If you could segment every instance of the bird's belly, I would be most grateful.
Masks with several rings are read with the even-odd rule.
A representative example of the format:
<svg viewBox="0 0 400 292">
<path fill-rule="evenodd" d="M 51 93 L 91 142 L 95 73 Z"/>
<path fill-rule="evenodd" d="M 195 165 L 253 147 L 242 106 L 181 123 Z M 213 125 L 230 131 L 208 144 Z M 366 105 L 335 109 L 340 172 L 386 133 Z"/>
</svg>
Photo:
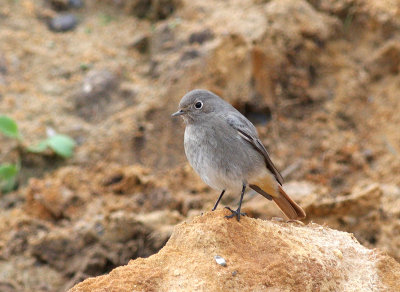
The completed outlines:
<svg viewBox="0 0 400 292">
<path fill-rule="evenodd" d="M 241 157 L 241 153 L 237 150 L 241 145 L 235 145 L 235 141 L 231 141 L 228 143 L 220 140 L 217 136 L 202 132 L 190 132 L 192 129 L 186 129 L 185 136 L 185 151 L 189 162 L 194 169 L 199 175 L 203 181 L 211 187 L 217 190 L 229 190 L 233 192 L 240 192 L 242 188 L 243 183 L 246 183 L 248 170 L 248 165 L 245 168 L 242 160 L 246 158 Z M 233 151 L 238 151 L 237 155 L 228 155 Z M 239 142 L 241 137 L 237 137 Z"/>
<path fill-rule="evenodd" d="M 201 168 L 201 171 L 198 172 L 203 181 L 207 184 L 214 189 L 221 191 L 222 190 L 229 190 L 233 192 L 240 192 L 243 183 L 241 177 L 228 176 L 224 173 L 209 165 L 208 165 Z"/>
</svg>

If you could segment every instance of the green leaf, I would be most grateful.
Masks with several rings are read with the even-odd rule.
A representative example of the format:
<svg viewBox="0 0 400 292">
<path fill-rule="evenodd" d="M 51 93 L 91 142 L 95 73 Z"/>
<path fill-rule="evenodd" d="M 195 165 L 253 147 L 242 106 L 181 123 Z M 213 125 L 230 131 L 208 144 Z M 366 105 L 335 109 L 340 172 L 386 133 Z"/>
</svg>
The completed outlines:
<svg viewBox="0 0 400 292">
<path fill-rule="evenodd" d="M 16 176 L 18 172 L 18 170 L 17 165 L 11 164 L 1 164 L 0 167 L 0 179 L 4 179 L 6 180 Z"/>
<path fill-rule="evenodd" d="M 1 164 L 0 167 L 0 191 L 6 193 L 14 189 L 16 183 L 16 179 L 19 170 L 17 165 L 9 164 Z"/>
<path fill-rule="evenodd" d="M 27 147 L 27 150 L 30 152 L 37 153 L 41 153 L 41 152 L 45 151 L 48 146 L 48 140 L 43 140 L 36 145 Z"/>
<path fill-rule="evenodd" d="M 12 119 L 6 116 L 2 115 L 0 115 L 0 132 L 9 137 L 15 138 L 19 138 L 20 135 L 19 134 L 18 127 L 15 121 Z"/>
<path fill-rule="evenodd" d="M 57 134 L 47 139 L 47 145 L 57 154 L 65 158 L 71 157 L 73 152 L 73 150 L 76 144 L 74 140 L 68 136 L 60 134 Z"/>
</svg>

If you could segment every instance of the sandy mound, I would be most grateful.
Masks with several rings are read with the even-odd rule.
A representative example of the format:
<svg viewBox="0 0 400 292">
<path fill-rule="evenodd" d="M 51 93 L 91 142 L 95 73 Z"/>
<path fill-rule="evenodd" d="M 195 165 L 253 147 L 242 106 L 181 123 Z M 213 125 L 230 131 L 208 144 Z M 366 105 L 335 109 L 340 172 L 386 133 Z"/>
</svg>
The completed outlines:
<svg viewBox="0 0 400 292">
<path fill-rule="evenodd" d="M 396 261 L 376 250 L 370 250 L 359 244 L 351 234 L 337 231 L 314 224 L 303 226 L 293 223 L 286 223 L 243 218 L 240 222 L 224 218 L 225 211 L 216 211 L 197 217 L 190 223 L 185 222 L 177 226 L 165 247 L 158 253 L 146 259 L 138 258 L 127 265 L 115 269 L 107 275 L 88 279 L 74 287 L 69 291 L 148 291 L 152 290 L 163 291 L 243 291 L 247 290 L 260 291 L 396 291 L 400 288 L 400 266 Z M 221 256 L 227 264 L 218 264 L 215 257 Z"/>
</svg>

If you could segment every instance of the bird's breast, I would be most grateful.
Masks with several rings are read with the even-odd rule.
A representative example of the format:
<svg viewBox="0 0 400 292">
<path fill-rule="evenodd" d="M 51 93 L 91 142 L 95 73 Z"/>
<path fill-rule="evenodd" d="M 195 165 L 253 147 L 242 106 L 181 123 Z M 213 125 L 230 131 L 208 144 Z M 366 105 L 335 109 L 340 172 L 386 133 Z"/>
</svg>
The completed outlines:
<svg viewBox="0 0 400 292">
<path fill-rule="evenodd" d="M 216 189 L 241 189 L 242 183 L 246 181 L 259 167 L 263 168 L 263 159 L 259 157 L 259 153 L 252 148 L 247 142 L 243 140 L 235 130 L 229 127 L 218 127 L 218 125 L 208 126 L 198 126 L 188 125 L 185 130 L 184 143 L 185 152 L 189 162 L 205 183 Z"/>
</svg>

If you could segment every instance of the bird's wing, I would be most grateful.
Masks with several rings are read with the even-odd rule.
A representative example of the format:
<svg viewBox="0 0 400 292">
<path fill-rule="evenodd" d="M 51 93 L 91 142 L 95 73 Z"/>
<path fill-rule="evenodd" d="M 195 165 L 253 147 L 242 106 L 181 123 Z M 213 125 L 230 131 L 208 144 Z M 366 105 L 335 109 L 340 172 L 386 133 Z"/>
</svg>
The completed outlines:
<svg viewBox="0 0 400 292">
<path fill-rule="evenodd" d="M 267 168 L 274 176 L 281 186 L 283 183 L 283 179 L 281 175 L 271 160 L 268 152 L 258 137 L 256 129 L 252 123 L 239 113 L 230 113 L 226 118 L 227 123 L 237 131 L 241 137 L 257 150 L 261 154 L 263 155 Z"/>
</svg>

